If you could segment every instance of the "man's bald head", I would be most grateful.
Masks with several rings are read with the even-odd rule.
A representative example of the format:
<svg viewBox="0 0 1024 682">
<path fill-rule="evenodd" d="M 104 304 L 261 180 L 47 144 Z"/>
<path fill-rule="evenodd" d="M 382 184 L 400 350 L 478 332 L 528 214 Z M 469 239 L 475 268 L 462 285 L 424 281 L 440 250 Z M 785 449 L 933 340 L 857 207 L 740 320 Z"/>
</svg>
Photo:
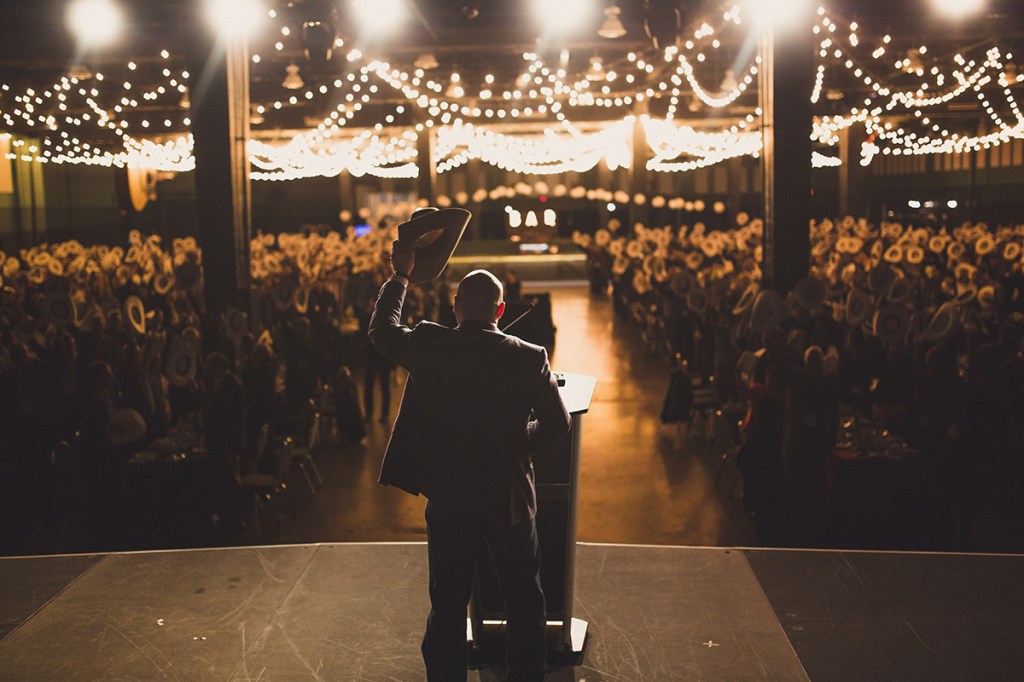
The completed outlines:
<svg viewBox="0 0 1024 682">
<path fill-rule="evenodd" d="M 455 310 L 459 324 L 466 320 L 489 322 L 496 322 L 504 312 L 503 287 L 500 281 L 491 273 L 485 270 L 474 270 L 465 276 L 460 282 L 455 300 Z"/>
</svg>

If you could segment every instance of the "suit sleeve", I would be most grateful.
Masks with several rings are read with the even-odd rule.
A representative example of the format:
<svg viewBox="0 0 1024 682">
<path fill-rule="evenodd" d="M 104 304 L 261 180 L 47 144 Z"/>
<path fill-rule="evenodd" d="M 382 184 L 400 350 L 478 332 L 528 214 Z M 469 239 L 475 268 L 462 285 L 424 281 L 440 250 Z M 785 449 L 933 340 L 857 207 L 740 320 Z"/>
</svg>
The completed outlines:
<svg viewBox="0 0 1024 682">
<path fill-rule="evenodd" d="M 557 439 L 569 431 L 571 422 L 569 415 L 561 399 L 556 381 L 551 372 L 546 350 L 542 350 L 543 360 L 537 389 L 533 403 L 534 418 L 528 423 L 528 440 L 531 447 L 536 448 L 544 445 Z"/>
<path fill-rule="evenodd" d="M 368 333 L 369 338 L 379 353 L 406 369 L 410 369 L 412 356 L 411 347 L 411 329 L 401 323 L 401 314 L 407 288 L 397 281 L 389 280 L 381 288 L 371 316 Z"/>
</svg>

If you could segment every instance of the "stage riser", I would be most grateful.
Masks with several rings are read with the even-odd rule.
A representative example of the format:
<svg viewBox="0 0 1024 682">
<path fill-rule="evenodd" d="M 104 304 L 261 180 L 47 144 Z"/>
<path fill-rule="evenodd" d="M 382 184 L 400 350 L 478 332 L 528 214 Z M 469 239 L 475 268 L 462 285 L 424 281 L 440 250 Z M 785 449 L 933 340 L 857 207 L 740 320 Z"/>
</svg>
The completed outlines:
<svg viewBox="0 0 1024 682">
<path fill-rule="evenodd" d="M 1024 557 L 579 545 L 577 551 L 575 615 L 590 622 L 586 646 L 575 667 L 563 662 L 550 679 L 685 679 L 722 680 L 1013 679 L 1023 669 L 1024 593 L 1018 588 Z M 427 610 L 425 544 L 335 544 L 84 556 L 0 559 L 0 626 L 9 633 L 0 643 L 0 680 L 186 679 L 190 680 L 299 679 L 350 680 L 422 680 L 419 643 Z M 504 679 L 489 667 L 469 674 L 472 680 Z"/>
</svg>

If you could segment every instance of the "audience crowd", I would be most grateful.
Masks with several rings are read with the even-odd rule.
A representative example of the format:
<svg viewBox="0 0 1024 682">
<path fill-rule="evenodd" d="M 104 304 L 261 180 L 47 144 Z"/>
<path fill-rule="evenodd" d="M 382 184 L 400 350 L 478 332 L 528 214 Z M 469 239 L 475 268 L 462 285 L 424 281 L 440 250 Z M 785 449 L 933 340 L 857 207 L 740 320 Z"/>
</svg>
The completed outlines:
<svg viewBox="0 0 1024 682">
<path fill-rule="evenodd" d="M 766 544 L 822 546 L 850 541 L 837 535 L 844 462 L 912 462 L 913 477 L 894 488 L 891 468 L 856 491 L 862 497 L 905 496 L 899 513 L 927 521 L 915 547 L 932 549 L 1024 549 L 1024 360 L 1024 226 L 991 228 L 983 223 L 944 228 L 875 224 L 849 217 L 811 223 L 811 273 L 784 297 L 761 285 L 761 221 L 739 214 L 733 229 L 623 227 L 615 220 L 596 232 L 572 237 L 586 251 L 592 292 L 611 295 L 615 313 L 635 325 L 646 348 L 668 358 L 674 368 L 662 420 L 687 423 L 705 406 L 694 402 L 694 388 L 704 395 L 744 479 L 744 502 Z M 364 419 L 389 420 L 391 368 L 364 340 L 375 294 L 385 277 L 393 229 L 381 228 L 362 236 L 335 233 L 259 234 L 251 240 L 252 313 L 205 309 L 201 250 L 193 238 L 173 239 L 169 247 L 158 237 L 131 233 L 127 247 L 43 244 L 0 258 L 0 482 L 6 519 L 3 552 L 79 551 L 231 541 L 241 527 L 244 474 L 275 471 L 274 447 L 260 448 L 262 432 L 269 430 L 272 445 L 286 436 L 304 439 L 314 411 L 331 412 L 341 438 L 357 443 L 365 434 Z M 443 279 L 408 290 L 407 318 L 451 322 L 447 283 Z M 176 477 L 167 471 L 189 471 L 180 492 L 159 532 L 147 534 L 145 525 L 157 515 L 152 488 Z M 361 397 L 350 372 L 364 371 Z M 869 508 L 875 499 L 842 499 Z"/>
<path fill-rule="evenodd" d="M 940 549 L 1024 549 L 1024 361 L 1024 226 L 992 228 L 983 223 L 947 228 L 905 226 L 889 221 L 877 226 L 851 217 L 811 223 L 811 273 L 784 297 L 761 285 L 761 221 L 739 214 L 735 229 L 708 231 L 702 226 L 656 229 L 637 224 L 630 231 L 614 220 L 593 234 L 574 234 L 574 239 L 587 253 L 591 290 L 612 295 L 615 313 L 634 324 L 645 347 L 675 362 L 662 420 L 687 423 L 694 415 L 694 391 L 713 395 L 710 405 L 744 479 L 744 502 L 766 544 L 823 546 L 861 541 L 876 546 Z M 861 469 L 875 473 L 862 479 L 852 498 L 844 486 Z M 868 513 L 893 496 L 901 497 L 881 516 Z M 866 520 L 891 527 L 863 533 Z"/>
<path fill-rule="evenodd" d="M 11 255 L 0 253 L 0 474 L 5 521 L 3 552 L 77 551 L 230 541 L 242 529 L 243 474 L 277 471 L 273 447 L 258 448 L 265 424 L 272 444 L 289 435 L 302 441 L 315 410 L 333 412 L 339 437 L 357 443 L 366 433 L 351 369 L 366 368 L 365 417 L 374 411 L 373 377 L 380 386 L 380 418 L 387 418 L 391 369 L 373 354 L 363 335 L 376 293 L 386 275 L 392 230 L 383 227 L 363 236 L 311 230 L 300 234 L 259 234 L 251 241 L 252 316 L 239 310 L 211 311 L 204 305 L 202 252 L 193 238 L 174 239 L 168 248 L 159 237 L 130 233 L 128 246 L 84 246 L 80 243 L 42 244 Z M 446 307 L 447 287 L 440 283 L 411 289 L 406 308 L 410 319 L 436 319 Z M 176 477 L 185 478 L 179 499 L 168 501 L 152 493 Z M 145 528 L 162 505 L 185 514 L 169 514 L 163 528 Z"/>
</svg>

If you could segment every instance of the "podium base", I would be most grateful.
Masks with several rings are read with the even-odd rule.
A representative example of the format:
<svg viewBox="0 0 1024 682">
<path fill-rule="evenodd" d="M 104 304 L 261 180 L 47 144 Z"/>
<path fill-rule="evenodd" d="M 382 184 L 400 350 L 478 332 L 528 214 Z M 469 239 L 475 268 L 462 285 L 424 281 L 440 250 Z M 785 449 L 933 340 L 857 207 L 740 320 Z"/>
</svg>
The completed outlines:
<svg viewBox="0 0 1024 682">
<path fill-rule="evenodd" d="M 588 622 L 584 620 L 573 617 L 567 632 L 562 621 L 546 621 L 550 644 L 551 639 L 557 638 L 559 642 L 556 649 L 567 654 L 578 654 L 582 652 L 584 647 L 588 628 Z M 466 617 L 466 638 L 468 644 L 482 647 L 484 639 L 500 630 L 505 625 L 505 621 L 497 620 L 481 620 L 478 634 L 474 633 L 473 618 Z"/>
</svg>

